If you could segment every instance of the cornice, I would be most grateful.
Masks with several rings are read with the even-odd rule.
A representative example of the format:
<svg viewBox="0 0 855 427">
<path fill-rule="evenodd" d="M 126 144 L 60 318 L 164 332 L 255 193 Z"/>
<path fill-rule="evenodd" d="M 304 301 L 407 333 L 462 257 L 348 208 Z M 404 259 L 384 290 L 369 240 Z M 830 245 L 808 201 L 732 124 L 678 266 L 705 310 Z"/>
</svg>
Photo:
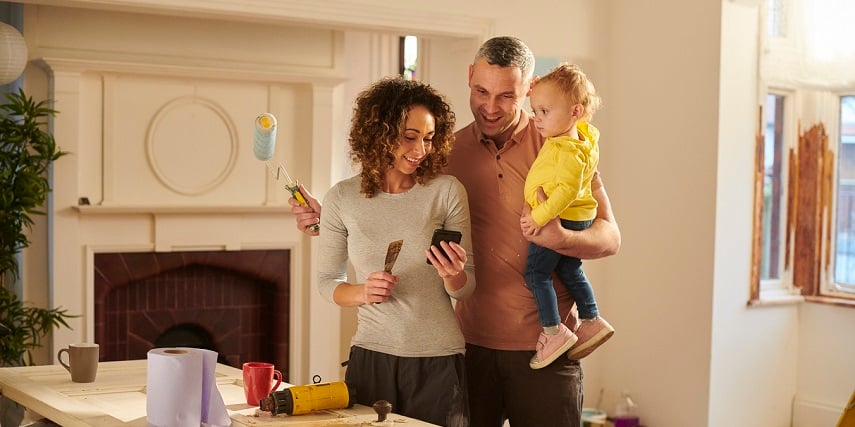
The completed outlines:
<svg viewBox="0 0 855 427">
<path fill-rule="evenodd" d="M 141 13 L 162 14 L 177 16 L 190 16 L 242 21 L 290 23 L 340 29 L 351 29 L 412 34 L 422 36 L 435 36 L 476 38 L 480 41 L 492 36 L 493 24 L 489 18 L 449 14 L 433 10 L 415 11 L 411 8 L 403 8 L 394 3 L 380 7 L 375 4 L 364 4 L 352 1 L 331 0 L 313 1 L 287 0 L 71 0 L 22 0 L 21 3 L 62 7 L 71 7 Z"/>
</svg>

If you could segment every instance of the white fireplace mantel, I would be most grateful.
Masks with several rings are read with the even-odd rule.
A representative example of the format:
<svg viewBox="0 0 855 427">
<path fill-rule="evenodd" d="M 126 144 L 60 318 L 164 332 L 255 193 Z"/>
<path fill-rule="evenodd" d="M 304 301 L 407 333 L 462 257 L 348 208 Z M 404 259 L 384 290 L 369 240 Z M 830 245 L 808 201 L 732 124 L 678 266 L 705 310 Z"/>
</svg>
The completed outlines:
<svg viewBox="0 0 855 427">
<path fill-rule="evenodd" d="M 335 379 L 338 375 L 337 336 L 313 330 L 323 326 L 308 324 L 309 315 L 335 319 L 341 315 L 334 305 L 316 303 L 310 278 L 312 242 L 295 228 L 287 203 L 288 194 L 252 153 L 253 122 L 258 113 L 271 112 L 280 119 L 274 162 L 287 164 L 290 173 L 321 189 L 330 187 L 329 159 L 341 142 L 344 80 L 343 34 L 328 29 L 295 27 L 271 23 L 261 25 L 240 21 L 224 25 L 218 20 L 39 5 L 25 7 L 25 32 L 33 67 L 29 67 L 25 81 L 31 94 L 43 80 L 53 108 L 59 111 L 49 124 L 59 147 L 70 154 L 54 164 L 49 233 L 50 304 L 81 316 L 70 320 L 71 329 L 59 329 L 52 334 L 54 349 L 73 342 L 94 340 L 93 254 L 117 250 L 166 252 L 204 250 L 285 249 L 291 250 L 291 339 L 294 350 L 287 368 L 295 380 L 307 381 L 310 371 Z M 307 355 L 335 353 L 335 363 Z M 277 44 L 268 43 L 272 34 L 282 39 Z"/>
</svg>

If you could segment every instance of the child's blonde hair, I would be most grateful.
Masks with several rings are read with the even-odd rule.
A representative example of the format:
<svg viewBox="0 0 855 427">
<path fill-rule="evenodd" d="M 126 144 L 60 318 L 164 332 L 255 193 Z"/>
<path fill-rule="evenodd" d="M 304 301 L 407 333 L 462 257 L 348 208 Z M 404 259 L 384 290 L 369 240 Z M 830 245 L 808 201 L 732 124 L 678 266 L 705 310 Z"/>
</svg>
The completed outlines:
<svg viewBox="0 0 855 427">
<path fill-rule="evenodd" d="M 601 99 L 597 93 L 593 84 L 579 66 L 575 64 L 563 63 L 553 69 L 547 74 L 534 82 L 533 86 L 543 82 L 552 82 L 562 93 L 567 98 L 574 104 L 580 104 L 584 109 L 583 120 L 587 121 L 591 121 L 593 114 L 601 107 Z"/>
</svg>

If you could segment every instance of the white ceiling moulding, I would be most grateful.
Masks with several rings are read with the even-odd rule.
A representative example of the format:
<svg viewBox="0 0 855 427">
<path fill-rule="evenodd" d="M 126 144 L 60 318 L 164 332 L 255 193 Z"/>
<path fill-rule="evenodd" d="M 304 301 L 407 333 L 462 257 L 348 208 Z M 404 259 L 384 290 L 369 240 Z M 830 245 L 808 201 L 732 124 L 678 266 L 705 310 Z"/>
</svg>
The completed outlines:
<svg viewBox="0 0 855 427">
<path fill-rule="evenodd" d="M 411 10 L 385 5 L 381 7 L 375 4 L 360 4 L 349 1 L 328 0 L 307 2 L 300 0 L 79 0 L 20 0 L 20 3 L 141 13 L 161 14 L 271 23 L 275 22 L 319 26 L 329 28 L 395 32 L 426 36 L 435 36 L 486 39 L 493 35 L 493 21 L 485 18 L 446 14 L 428 10 L 415 13 Z"/>
<path fill-rule="evenodd" d="M 326 85 L 336 85 L 346 81 L 345 77 L 325 71 L 314 71 L 298 70 L 267 67 L 245 68 L 221 66 L 217 67 L 206 67 L 184 64 L 158 64 L 154 61 L 145 61 L 146 56 L 138 55 L 124 62 L 109 60 L 105 58 L 91 59 L 72 59 L 61 57 L 44 57 L 35 59 L 31 62 L 48 72 L 59 70 L 80 73 L 95 70 L 106 73 L 133 73 L 174 77 L 189 77 L 228 80 L 291 83 L 307 83 Z"/>
</svg>

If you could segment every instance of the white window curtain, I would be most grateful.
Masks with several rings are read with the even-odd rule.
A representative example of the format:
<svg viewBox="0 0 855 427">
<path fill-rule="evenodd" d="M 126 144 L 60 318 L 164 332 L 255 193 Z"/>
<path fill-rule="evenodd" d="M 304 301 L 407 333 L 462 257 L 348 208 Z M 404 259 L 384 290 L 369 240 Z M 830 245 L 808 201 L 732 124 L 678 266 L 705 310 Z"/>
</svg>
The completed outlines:
<svg viewBox="0 0 855 427">
<path fill-rule="evenodd" d="M 794 0 L 797 4 L 793 18 L 795 22 L 797 39 L 800 43 L 803 79 L 818 86 L 831 87 L 855 87 L 855 24 L 855 3 L 851 0 Z"/>
</svg>

